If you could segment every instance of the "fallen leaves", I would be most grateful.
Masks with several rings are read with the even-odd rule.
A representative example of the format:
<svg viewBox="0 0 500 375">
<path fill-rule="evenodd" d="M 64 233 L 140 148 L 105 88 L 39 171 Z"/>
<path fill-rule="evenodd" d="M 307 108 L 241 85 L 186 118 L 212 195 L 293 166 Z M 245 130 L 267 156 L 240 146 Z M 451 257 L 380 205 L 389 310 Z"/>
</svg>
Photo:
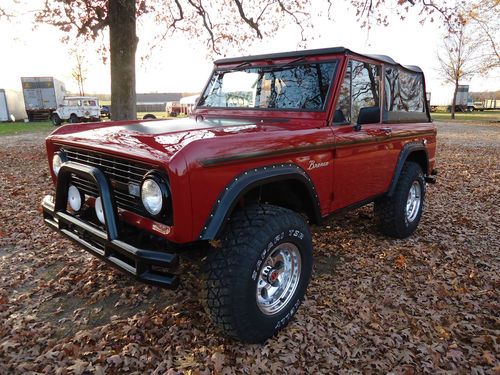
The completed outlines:
<svg viewBox="0 0 500 375">
<path fill-rule="evenodd" d="M 86 370 L 88 366 L 88 362 L 82 361 L 78 359 L 76 359 L 73 365 L 69 366 L 67 369 L 70 371 L 75 375 L 79 375 L 83 374 Z"/>
<path fill-rule="evenodd" d="M 499 127 L 487 127 L 476 134 L 473 127 L 454 127 L 441 132 L 438 154 L 439 179 L 437 186 L 429 186 L 423 221 L 415 235 L 405 241 L 387 239 L 376 231 L 370 206 L 330 220 L 321 228 L 314 228 L 315 272 L 303 305 L 290 325 L 276 337 L 261 345 L 244 345 L 221 336 L 210 321 L 198 299 L 200 264 L 194 259 L 186 259 L 181 289 L 172 292 L 144 285 L 118 273 L 45 227 L 38 209 L 42 196 L 53 192 L 53 187 L 48 175 L 42 140 L 1 146 L 0 195 L 2 202 L 0 215 L 0 373 L 104 374 L 109 373 L 191 374 L 195 375 L 249 373 L 329 374 L 374 373 L 414 374 L 455 373 L 500 374 L 500 312 L 499 237 L 500 219 L 497 200 L 500 195 L 499 159 L 500 155 Z"/>
<path fill-rule="evenodd" d="M 406 258 L 403 255 L 399 255 L 397 259 L 395 261 L 395 266 L 398 268 L 406 268 L 407 262 Z"/>
</svg>

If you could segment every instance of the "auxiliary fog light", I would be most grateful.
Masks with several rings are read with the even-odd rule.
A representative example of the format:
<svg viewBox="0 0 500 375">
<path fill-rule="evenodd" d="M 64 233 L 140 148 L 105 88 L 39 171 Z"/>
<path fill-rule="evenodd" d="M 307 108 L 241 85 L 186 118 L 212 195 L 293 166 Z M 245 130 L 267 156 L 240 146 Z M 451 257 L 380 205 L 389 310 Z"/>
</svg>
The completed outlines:
<svg viewBox="0 0 500 375">
<path fill-rule="evenodd" d="M 95 212 L 98 219 L 102 224 L 105 224 L 105 219 L 104 212 L 103 208 L 102 201 L 101 197 L 97 197 L 95 201 Z"/>
<path fill-rule="evenodd" d="M 68 191 L 68 202 L 70 206 L 74 211 L 78 211 L 81 209 L 83 201 L 83 196 L 81 192 L 74 185 L 70 185 Z"/>
</svg>

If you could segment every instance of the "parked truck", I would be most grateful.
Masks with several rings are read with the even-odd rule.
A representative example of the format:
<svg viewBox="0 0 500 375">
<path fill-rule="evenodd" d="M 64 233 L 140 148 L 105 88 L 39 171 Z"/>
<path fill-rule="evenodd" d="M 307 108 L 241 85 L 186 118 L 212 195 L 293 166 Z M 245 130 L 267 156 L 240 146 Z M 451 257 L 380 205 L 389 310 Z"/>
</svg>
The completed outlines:
<svg viewBox="0 0 500 375">
<path fill-rule="evenodd" d="M 23 101 L 22 93 L 17 91 L 4 89 L 0 89 L 0 122 L 13 121 L 22 120 L 28 117 L 27 116 Z"/>
<path fill-rule="evenodd" d="M 47 154 L 56 194 L 44 196 L 42 204 L 45 223 L 92 254 L 141 281 L 166 288 L 198 288 L 193 279 L 200 277 L 200 296 L 216 324 L 228 335 L 246 342 L 263 342 L 286 326 L 300 307 L 312 274 L 314 241 L 308 224 L 320 224 L 327 216 L 373 202 L 374 216 L 382 233 L 398 239 L 407 238 L 417 229 L 425 206 L 426 184 L 436 181 L 436 133 L 425 98 L 424 72 L 418 67 L 400 65 L 388 56 L 360 54 L 341 47 L 219 59 L 190 118 L 152 121 L 116 121 L 66 126 L 57 129 L 46 138 Z M 186 276 L 186 270 L 200 272 L 191 266 L 196 254 L 181 255 L 194 249 L 203 255 L 202 275 Z M 358 226 L 356 234 L 374 237 L 373 231 Z M 430 227 L 423 226 L 418 233 L 424 239 Z M 33 187 L 33 194 L 40 194 L 47 186 Z M 419 238 L 415 239 L 401 246 L 418 246 Z M 378 279 L 377 287 L 393 288 Z M 91 272 L 108 272 L 93 265 Z M 66 252 L 67 241 L 56 246 Z M 361 282 L 353 272 L 352 282 Z M 70 257 L 82 256 L 74 250 Z M 333 302 L 331 314 L 337 313 Z M 309 313 L 306 305 L 301 314 Z"/>
<path fill-rule="evenodd" d="M 455 112 L 467 112 L 480 111 L 484 111 L 485 107 L 485 103 L 479 101 L 475 101 L 474 98 L 469 95 L 469 85 L 459 85 L 458 88 L 455 107 Z M 451 104 L 447 108 L 448 112 L 451 112 Z"/>
<path fill-rule="evenodd" d="M 65 97 L 66 91 L 64 83 L 52 77 L 21 77 L 25 106 L 28 117 L 30 121 L 38 121 L 49 120 L 52 114 L 58 107 Z"/>
<path fill-rule="evenodd" d="M 469 86 L 467 85 L 459 85 L 458 87 L 455 105 L 455 112 L 465 112 L 469 110 L 469 104 L 468 106 L 469 100 Z M 452 107 L 453 103 L 447 107 L 447 112 L 451 112 Z"/>
</svg>

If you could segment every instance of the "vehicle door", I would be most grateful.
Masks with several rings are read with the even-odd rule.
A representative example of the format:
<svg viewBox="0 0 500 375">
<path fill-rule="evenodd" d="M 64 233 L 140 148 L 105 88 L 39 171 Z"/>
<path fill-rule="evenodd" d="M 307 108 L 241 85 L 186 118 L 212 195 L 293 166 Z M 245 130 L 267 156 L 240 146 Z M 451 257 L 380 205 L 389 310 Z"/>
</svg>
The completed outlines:
<svg viewBox="0 0 500 375">
<path fill-rule="evenodd" d="M 70 117 L 72 113 L 73 114 L 76 114 L 77 117 L 81 117 L 82 115 L 82 101 L 78 99 L 72 99 L 68 101 L 68 105 L 69 104 L 66 110 L 67 110 L 67 116 Z"/>
<path fill-rule="evenodd" d="M 387 165 L 387 151 L 391 144 L 387 141 L 390 136 L 390 130 L 384 128 L 381 122 L 381 64 L 354 59 L 350 59 L 347 64 L 334 115 L 333 124 L 333 130 L 335 142 L 334 177 L 334 188 L 333 211 L 342 208 L 364 201 L 382 193 L 387 187 L 387 178 L 391 173 Z"/>
<path fill-rule="evenodd" d="M 61 119 L 68 119 L 69 117 L 68 109 L 69 107 L 69 101 L 67 100 L 63 100 L 62 104 L 60 104 L 57 110 L 58 113 Z"/>
</svg>

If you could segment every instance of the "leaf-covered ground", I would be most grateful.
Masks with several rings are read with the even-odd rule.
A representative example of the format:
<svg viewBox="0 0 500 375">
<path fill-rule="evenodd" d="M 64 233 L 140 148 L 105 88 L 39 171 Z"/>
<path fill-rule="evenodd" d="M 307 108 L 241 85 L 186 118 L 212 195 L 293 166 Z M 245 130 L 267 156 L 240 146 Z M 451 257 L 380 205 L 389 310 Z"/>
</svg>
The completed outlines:
<svg viewBox="0 0 500 375">
<path fill-rule="evenodd" d="M 182 288 L 174 292 L 142 285 L 118 273 L 43 226 L 39 206 L 43 196 L 54 191 L 49 178 L 41 135 L 0 137 L 0 373 L 94 374 L 117 373 L 191 374 L 274 373 L 387 373 L 402 374 L 425 373 L 500 374 L 500 368 L 500 125 L 440 125 L 438 165 L 441 172 L 437 186 L 429 186 L 424 218 L 416 234 L 407 240 L 389 240 L 378 234 L 374 226 L 370 206 L 330 220 L 321 228 L 314 228 L 315 271 L 306 299 L 293 322 L 275 338 L 262 345 L 244 345 L 222 337 L 207 318 L 198 300 L 199 264 L 184 270 Z"/>
</svg>

